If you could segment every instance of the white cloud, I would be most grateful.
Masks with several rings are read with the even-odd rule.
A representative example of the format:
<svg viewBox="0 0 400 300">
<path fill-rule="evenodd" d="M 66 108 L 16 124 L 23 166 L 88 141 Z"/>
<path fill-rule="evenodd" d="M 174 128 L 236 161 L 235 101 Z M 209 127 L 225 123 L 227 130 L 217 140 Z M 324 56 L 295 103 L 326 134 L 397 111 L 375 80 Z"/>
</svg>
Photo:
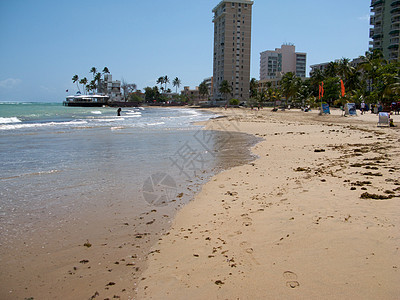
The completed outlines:
<svg viewBox="0 0 400 300">
<path fill-rule="evenodd" d="M 0 81 L 0 88 L 13 88 L 20 84 L 22 81 L 19 79 L 10 78 Z"/>
</svg>

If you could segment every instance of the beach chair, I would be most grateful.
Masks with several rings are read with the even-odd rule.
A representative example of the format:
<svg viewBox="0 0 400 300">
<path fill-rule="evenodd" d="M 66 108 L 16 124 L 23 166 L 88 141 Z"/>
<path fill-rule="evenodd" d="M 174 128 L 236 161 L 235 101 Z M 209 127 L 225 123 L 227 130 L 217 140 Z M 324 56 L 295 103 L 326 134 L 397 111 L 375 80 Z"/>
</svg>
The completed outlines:
<svg viewBox="0 0 400 300">
<path fill-rule="evenodd" d="M 380 112 L 379 115 L 378 127 L 389 127 L 390 125 L 390 120 L 389 113 L 384 112 Z"/>
</svg>

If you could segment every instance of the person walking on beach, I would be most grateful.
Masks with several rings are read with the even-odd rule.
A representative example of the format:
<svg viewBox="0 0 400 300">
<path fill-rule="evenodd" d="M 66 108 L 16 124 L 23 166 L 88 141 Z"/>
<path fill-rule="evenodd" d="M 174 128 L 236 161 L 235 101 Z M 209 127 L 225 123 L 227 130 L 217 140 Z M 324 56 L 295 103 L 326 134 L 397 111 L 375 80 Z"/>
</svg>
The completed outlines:
<svg viewBox="0 0 400 300">
<path fill-rule="evenodd" d="M 362 101 L 361 106 L 361 115 L 363 115 L 365 110 L 365 103 L 366 102 Z"/>
</svg>

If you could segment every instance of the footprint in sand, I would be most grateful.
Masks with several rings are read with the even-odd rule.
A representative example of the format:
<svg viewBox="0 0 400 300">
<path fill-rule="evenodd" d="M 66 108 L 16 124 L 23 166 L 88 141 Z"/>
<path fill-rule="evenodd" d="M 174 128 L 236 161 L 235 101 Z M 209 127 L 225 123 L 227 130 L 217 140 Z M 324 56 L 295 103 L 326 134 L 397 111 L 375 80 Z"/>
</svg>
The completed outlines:
<svg viewBox="0 0 400 300">
<path fill-rule="evenodd" d="M 286 281 L 286 286 L 292 288 L 296 288 L 300 286 L 299 282 L 297 280 L 298 277 L 297 276 L 294 272 L 289 271 L 285 271 L 283 274 L 283 276 Z"/>
<path fill-rule="evenodd" d="M 245 226 L 251 226 L 252 224 L 252 220 L 253 222 L 252 218 L 248 217 L 247 214 L 244 214 L 243 216 L 242 214 L 243 220 L 242 224 Z"/>
</svg>

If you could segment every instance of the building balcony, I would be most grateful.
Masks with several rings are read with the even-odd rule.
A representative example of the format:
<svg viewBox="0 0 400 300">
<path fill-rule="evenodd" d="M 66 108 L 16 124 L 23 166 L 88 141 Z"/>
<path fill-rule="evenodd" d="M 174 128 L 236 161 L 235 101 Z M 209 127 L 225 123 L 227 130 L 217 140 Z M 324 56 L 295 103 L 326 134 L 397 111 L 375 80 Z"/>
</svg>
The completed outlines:
<svg viewBox="0 0 400 300">
<path fill-rule="evenodd" d="M 384 1 L 382 0 L 376 0 L 371 3 L 371 7 L 375 7 L 383 4 Z"/>
<path fill-rule="evenodd" d="M 390 31 L 389 34 L 391 37 L 395 37 L 399 36 L 400 30 L 398 29 L 397 29 Z"/>
<path fill-rule="evenodd" d="M 399 48 L 399 43 L 394 43 L 390 45 L 389 44 L 388 49 L 389 49 L 392 50 L 390 49 L 398 50 Z"/>
<path fill-rule="evenodd" d="M 396 14 L 397 12 L 397 15 L 400 11 L 400 6 L 399 6 L 395 8 L 390 11 L 391 14 Z"/>
<path fill-rule="evenodd" d="M 371 15 L 370 20 L 370 25 L 374 25 L 375 23 L 375 16 Z"/>
<path fill-rule="evenodd" d="M 392 7 L 395 7 L 400 6 L 400 0 L 395 0 L 397 1 L 393 1 L 391 4 Z"/>
<path fill-rule="evenodd" d="M 391 22 L 393 23 L 391 24 L 396 24 L 400 23 L 400 16 L 396 16 L 398 17 L 392 17 Z"/>
<path fill-rule="evenodd" d="M 392 18 L 396 18 L 400 17 L 400 11 L 395 11 L 397 12 L 392 13 Z"/>
<path fill-rule="evenodd" d="M 398 60 L 399 56 L 399 54 L 397 50 L 395 51 L 390 51 L 389 54 L 389 61 L 393 61 Z"/>
</svg>

